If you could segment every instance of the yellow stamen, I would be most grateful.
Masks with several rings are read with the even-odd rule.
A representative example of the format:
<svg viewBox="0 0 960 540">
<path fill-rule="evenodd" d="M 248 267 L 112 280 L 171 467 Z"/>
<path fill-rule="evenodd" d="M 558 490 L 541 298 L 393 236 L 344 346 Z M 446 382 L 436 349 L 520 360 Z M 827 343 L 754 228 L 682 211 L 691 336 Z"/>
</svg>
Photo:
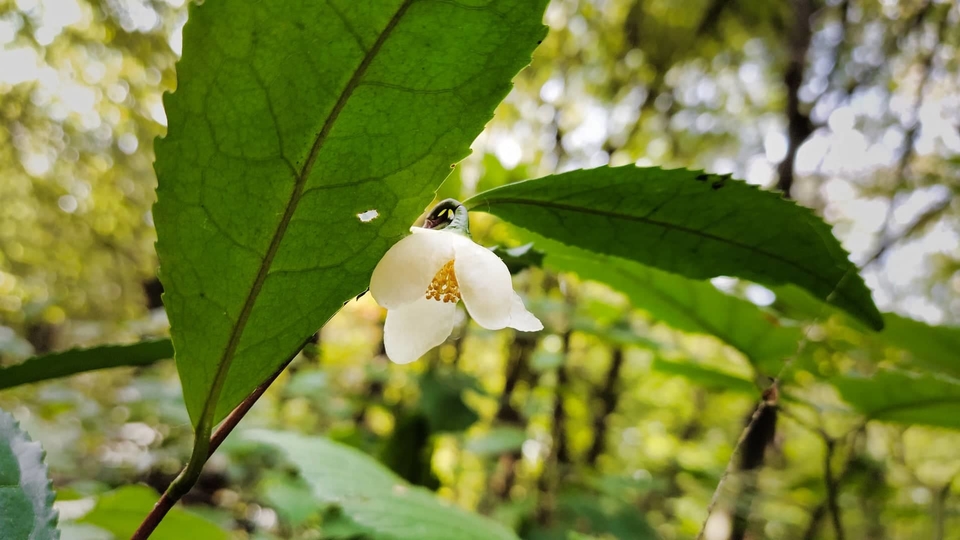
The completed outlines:
<svg viewBox="0 0 960 540">
<path fill-rule="evenodd" d="M 438 271 L 429 285 L 426 294 L 426 298 L 449 303 L 454 303 L 460 300 L 460 294 L 459 287 L 454 270 L 454 261 L 450 260 Z"/>
</svg>

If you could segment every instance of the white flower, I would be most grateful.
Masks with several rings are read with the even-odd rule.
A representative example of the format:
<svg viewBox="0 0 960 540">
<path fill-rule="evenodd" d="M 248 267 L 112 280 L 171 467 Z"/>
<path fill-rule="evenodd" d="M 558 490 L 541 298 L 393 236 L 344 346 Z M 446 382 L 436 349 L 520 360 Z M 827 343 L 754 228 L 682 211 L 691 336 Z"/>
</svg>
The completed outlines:
<svg viewBox="0 0 960 540">
<path fill-rule="evenodd" d="M 457 302 L 462 299 L 470 316 L 482 327 L 493 330 L 509 327 L 524 331 L 537 331 L 543 328 L 542 323 L 525 308 L 519 296 L 514 292 L 510 274 L 505 264 L 497 255 L 458 232 L 411 227 L 412 233 L 390 248 L 378 264 L 371 277 L 370 291 L 375 300 L 388 311 L 384 329 L 384 343 L 387 356 L 396 363 L 405 364 L 414 361 L 431 349 L 443 343 L 453 330 Z"/>
</svg>

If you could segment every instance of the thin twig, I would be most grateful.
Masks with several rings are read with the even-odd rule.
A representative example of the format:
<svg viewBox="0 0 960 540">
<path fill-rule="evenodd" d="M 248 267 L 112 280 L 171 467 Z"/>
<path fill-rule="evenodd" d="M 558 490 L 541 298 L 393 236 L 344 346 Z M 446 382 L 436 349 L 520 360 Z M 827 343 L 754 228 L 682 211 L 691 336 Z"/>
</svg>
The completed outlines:
<svg viewBox="0 0 960 540">
<path fill-rule="evenodd" d="M 594 428 L 594 439 L 586 457 L 586 463 L 591 467 L 595 466 L 599 456 L 605 451 L 607 431 L 610 417 L 616 408 L 618 397 L 616 387 L 624 359 L 623 348 L 618 346 L 613 349 L 610 366 L 604 383 L 597 396 L 601 403 L 601 412 L 595 417 Z"/>
<path fill-rule="evenodd" d="M 707 514 L 696 540 L 702 540 L 706 528 L 706 524 L 718 501 L 722 488 L 735 466 L 735 458 L 739 453 L 741 447 L 756 424 L 767 405 L 766 401 L 761 401 L 751 418 L 750 421 L 741 433 L 736 444 L 726 467 L 720 478 L 717 486 L 712 496 L 707 508 Z"/>
<path fill-rule="evenodd" d="M 895 198 L 898 192 L 907 182 L 907 178 L 916 149 L 916 144 L 919 138 L 921 123 L 919 117 L 920 110 L 923 104 L 927 88 L 931 81 L 936 57 L 943 44 L 944 34 L 948 25 L 949 9 L 942 17 L 937 26 L 936 35 L 936 42 L 930 50 L 921 60 L 920 64 L 923 70 L 923 74 L 917 86 L 913 100 L 911 123 L 906 132 L 904 138 L 905 147 L 898 161 L 894 176 L 893 192 L 883 222 L 883 228 L 881 232 L 881 245 L 877 250 L 862 266 L 866 267 L 880 258 L 890 247 L 911 235 L 926 219 L 922 216 L 903 234 L 896 238 L 888 238 L 888 233 L 895 209 Z M 929 11 L 930 2 L 923 10 L 924 15 Z M 945 209 L 949 204 L 951 197 L 947 197 Z"/>
<path fill-rule="evenodd" d="M 811 540 L 816 539 L 820 523 L 829 509 L 839 515 L 838 506 L 836 499 L 839 493 L 839 486 L 847 480 L 854 471 L 853 465 L 857 456 L 856 447 L 858 439 L 865 433 L 866 423 L 860 425 L 846 435 L 833 440 L 850 437 L 849 450 L 845 459 L 842 470 L 836 476 L 832 476 L 832 468 L 828 472 L 833 479 L 832 485 L 827 484 L 827 497 L 810 512 L 811 517 L 805 534 L 801 537 L 805 540 Z M 835 530 L 840 530 L 842 535 L 842 528 L 838 518 L 834 518 L 834 524 Z M 826 436 L 825 431 L 818 429 L 812 430 L 822 436 Z M 826 467 L 833 467 L 828 460 Z M 830 460 L 829 456 L 825 459 Z"/>
<path fill-rule="evenodd" d="M 939 489 L 937 491 L 933 503 L 933 510 L 935 522 L 935 527 L 934 540 L 942 540 L 945 538 L 946 520 L 947 515 L 946 508 L 946 501 L 949 496 L 952 485 L 957 476 L 954 476 Z"/>
<path fill-rule="evenodd" d="M 824 300 L 824 305 L 817 316 L 805 332 L 798 344 L 796 352 L 790 357 L 785 360 L 783 365 L 771 385 L 764 393 L 764 398 L 760 403 L 749 422 L 740 435 L 729 460 L 708 505 L 706 515 L 697 536 L 697 540 L 702 540 L 708 521 L 714 510 L 722 489 L 734 466 L 735 460 L 743 444 L 768 405 L 776 405 L 779 382 L 792 364 L 792 360 L 799 357 L 809 341 L 810 329 L 826 312 L 826 306 L 831 303 L 841 287 L 850 276 L 854 274 L 855 269 L 851 268 L 847 270 L 837 283 L 833 290 Z M 772 394 L 773 399 L 768 404 L 768 393 Z"/>
<path fill-rule="evenodd" d="M 899 235 L 886 239 L 881 245 L 860 267 L 866 267 L 870 265 L 880 258 L 891 248 L 902 241 L 911 237 L 922 228 L 938 217 L 950 207 L 953 200 L 953 196 L 949 195 L 941 201 L 929 207 L 922 213 Z M 889 208 L 893 208 L 893 200 Z"/>
<path fill-rule="evenodd" d="M 864 432 L 866 426 L 865 421 L 845 434 L 834 438 L 822 427 L 811 424 L 794 414 L 788 409 L 781 409 L 782 414 L 797 424 L 820 437 L 823 441 L 825 446 L 824 467 L 824 481 L 826 496 L 824 501 L 810 512 L 811 518 L 810 523 L 803 538 L 809 540 L 815 538 L 820 522 L 826 513 L 830 513 L 834 530 L 834 535 L 837 540 L 844 540 L 845 537 L 838 500 L 840 484 L 846 479 L 851 470 L 851 465 L 856 456 L 855 447 L 857 438 Z M 850 448 L 839 476 L 833 473 L 833 461 L 838 440 L 850 437 Z"/>
<path fill-rule="evenodd" d="M 836 441 L 823 433 L 826 448 L 824 460 L 824 479 L 826 491 L 826 500 L 831 516 L 836 540 L 844 540 L 845 536 L 841 520 L 841 515 L 838 502 L 838 489 L 837 482 L 832 469 L 832 460 L 836 446 Z"/>
<path fill-rule="evenodd" d="M 286 362 L 268 379 L 262 383 L 227 416 L 210 438 L 207 459 L 217 450 L 222 443 L 286 367 L 293 358 Z M 131 537 L 131 540 L 145 540 L 149 537 L 183 494 L 178 495 L 168 488 L 162 495 L 151 511 Z M 186 467 L 177 477 L 182 477 L 186 472 Z"/>
</svg>

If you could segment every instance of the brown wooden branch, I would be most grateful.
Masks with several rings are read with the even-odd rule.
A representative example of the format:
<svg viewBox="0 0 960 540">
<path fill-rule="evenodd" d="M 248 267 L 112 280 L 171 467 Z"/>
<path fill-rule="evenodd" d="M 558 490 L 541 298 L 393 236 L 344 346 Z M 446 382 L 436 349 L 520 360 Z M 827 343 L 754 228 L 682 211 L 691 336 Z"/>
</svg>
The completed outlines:
<svg viewBox="0 0 960 540">
<path fill-rule="evenodd" d="M 788 44 L 789 59 L 784 74 L 784 84 L 786 88 L 787 98 L 786 114 L 788 123 L 788 139 L 787 154 L 778 166 L 778 187 L 785 197 L 790 197 L 794 181 L 796 157 L 800 147 L 809 137 L 814 129 L 808 114 L 801 110 L 799 91 L 803 82 L 807 55 L 812 37 L 811 19 L 815 9 L 813 0 L 791 0 L 794 24 L 789 33 Z"/>
<path fill-rule="evenodd" d="M 832 462 L 837 442 L 833 439 L 825 436 L 824 440 L 826 447 L 824 459 L 824 480 L 826 491 L 826 503 L 830 511 L 831 519 L 834 529 L 834 538 L 837 540 L 845 540 L 845 535 L 841 520 L 841 514 L 838 502 L 839 491 L 837 478 L 834 476 Z"/>
<path fill-rule="evenodd" d="M 826 444 L 826 455 L 824 459 L 824 467 L 826 495 L 824 500 L 810 512 L 811 519 L 803 536 L 803 540 L 813 540 L 818 537 L 821 522 L 829 511 L 832 515 L 832 521 L 836 538 L 840 540 L 844 539 L 838 500 L 840 487 L 852 476 L 857 455 L 856 448 L 857 442 L 865 433 L 865 426 L 862 425 L 851 434 L 849 445 L 849 450 L 842 468 L 838 475 L 833 474 L 832 459 L 836 449 L 836 439 L 832 439 L 823 431 L 819 429 L 818 433 Z"/>
<path fill-rule="evenodd" d="M 764 392 L 763 399 L 752 414 L 747 417 L 746 425 L 752 425 L 742 445 L 740 456 L 739 471 L 745 474 L 738 498 L 741 499 L 735 504 L 734 523 L 730 536 L 730 540 L 742 540 L 746 538 L 749 525 L 749 520 L 756 494 L 756 484 L 759 471 L 763 467 L 767 448 L 773 441 L 775 436 L 778 417 L 778 399 L 776 386 L 772 386 Z"/>
<path fill-rule="evenodd" d="M 697 536 L 697 540 L 703 540 L 707 521 L 715 508 L 727 479 L 732 474 L 736 461 L 747 440 L 758 426 L 765 411 L 769 407 L 776 407 L 779 399 L 776 383 L 765 391 L 762 398 L 740 435 L 734 448 L 732 454 L 713 494 L 706 510 L 706 517 Z"/>
<path fill-rule="evenodd" d="M 624 352 L 622 347 L 615 347 L 612 352 L 611 363 L 603 385 L 597 396 L 601 404 L 601 409 L 594 422 L 594 436 L 592 444 L 586 455 L 586 462 L 590 467 L 595 467 L 599 456 L 603 454 L 606 446 L 606 440 L 610 417 L 616 408 L 618 399 L 618 395 L 616 387 L 624 360 Z"/>
</svg>

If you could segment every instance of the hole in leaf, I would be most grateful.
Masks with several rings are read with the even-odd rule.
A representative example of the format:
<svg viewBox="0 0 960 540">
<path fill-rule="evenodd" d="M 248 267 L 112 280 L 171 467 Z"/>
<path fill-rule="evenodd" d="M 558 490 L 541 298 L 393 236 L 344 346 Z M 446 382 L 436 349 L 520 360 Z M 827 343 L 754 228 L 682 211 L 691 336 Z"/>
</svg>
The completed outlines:
<svg viewBox="0 0 960 540">
<path fill-rule="evenodd" d="M 379 216 L 379 212 L 375 209 L 372 209 L 367 211 L 357 214 L 358 219 L 363 223 L 367 223 L 375 219 Z"/>
</svg>

